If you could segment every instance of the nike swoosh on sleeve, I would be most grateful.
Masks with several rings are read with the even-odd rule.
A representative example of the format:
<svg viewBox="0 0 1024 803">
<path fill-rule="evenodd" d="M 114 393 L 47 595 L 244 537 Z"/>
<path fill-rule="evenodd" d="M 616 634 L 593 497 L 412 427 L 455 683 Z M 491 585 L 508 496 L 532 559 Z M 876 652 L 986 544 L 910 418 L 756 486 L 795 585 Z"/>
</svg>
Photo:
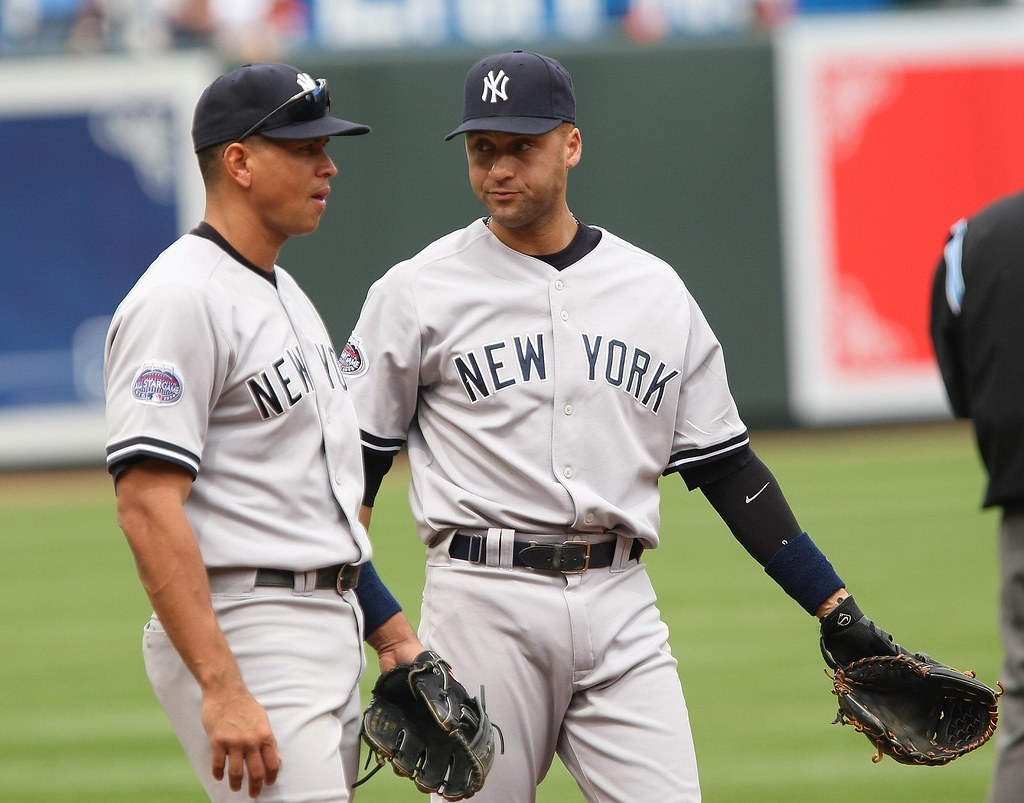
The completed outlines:
<svg viewBox="0 0 1024 803">
<path fill-rule="evenodd" d="M 745 497 L 745 503 L 748 504 L 755 500 L 771 483 L 767 482 L 761 489 L 757 491 L 754 495 Z"/>
</svg>

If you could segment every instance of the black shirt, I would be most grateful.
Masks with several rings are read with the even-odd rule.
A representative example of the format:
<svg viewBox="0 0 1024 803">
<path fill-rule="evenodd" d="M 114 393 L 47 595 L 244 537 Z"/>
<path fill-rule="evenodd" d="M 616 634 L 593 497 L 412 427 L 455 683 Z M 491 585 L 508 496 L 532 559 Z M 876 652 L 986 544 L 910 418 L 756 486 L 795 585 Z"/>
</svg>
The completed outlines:
<svg viewBox="0 0 1024 803">
<path fill-rule="evenodd" d="M 998 199 L 969 220 L 956 226 L 936 269 L 932 293 L 931 334 L 940 371 L 955 416 L 973 419 L 977 442 L 989 478 L 983 505 L 987 507 L 1024 504 L 1024 192 Z"/>
</svg>

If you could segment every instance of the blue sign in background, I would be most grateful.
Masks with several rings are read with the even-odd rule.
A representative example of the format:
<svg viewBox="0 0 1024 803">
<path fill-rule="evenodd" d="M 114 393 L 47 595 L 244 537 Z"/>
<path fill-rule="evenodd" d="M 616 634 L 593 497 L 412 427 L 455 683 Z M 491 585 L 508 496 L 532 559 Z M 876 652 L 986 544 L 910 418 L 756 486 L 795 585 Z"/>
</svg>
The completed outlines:
<svg viewBox="0 0 1024 803">
<path fill-rule="evenodd" d="M 5 261 L 0 299 L 0 407 L 102 402 L 102 342 L 107 322 L 121 299 L 145 268 L 178 234 L 177 205 L 173 188 L 173 164 L 146 165 L 147 156 L 169 160 L 168 151 L 157 143 L 133 140 L 132 133 L 143 135 L 147 127 L 138 125 L 138 113 L 119 111 L 117 119 L 86 112 L 72 115 L 0 118 L 0 253 Z M 145 118 L 168 129 L 172 110 L 157 106 L 145 110 Z"/>
</svg>

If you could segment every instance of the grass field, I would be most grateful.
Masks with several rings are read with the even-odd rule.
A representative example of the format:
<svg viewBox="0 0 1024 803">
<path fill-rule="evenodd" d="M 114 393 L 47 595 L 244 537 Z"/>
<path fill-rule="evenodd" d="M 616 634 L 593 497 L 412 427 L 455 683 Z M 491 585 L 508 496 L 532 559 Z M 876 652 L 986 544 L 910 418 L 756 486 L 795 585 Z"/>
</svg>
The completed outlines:
<svg viewBox="0 0 1024 803">
<path fill-rule="evenodd" d="M 139 653 L 141 626 L 150 613 L 127 547 L 115 523 L 112 489 L 102 470 L 72 473 L 0 474 L 0 800 L 16 803 L 161 803 L 205 799 L 148 687 Z M 850 727 L 831 726 L 836 707 L 818 650 L 816 623 L 783 594 L 742 551 L 699 493 L 689 494 L 677 477 L 663 483 L 663 548 L 647 555 L 688 697 L 706 803 L 860 803 L 865 800 L 898 800 L 904 803 L 982 803 L 995 752 L 991 744 L 945 768 L 906 767 L 887 760 L 874 765 L 870 743 Z M 993 684 L 998 677 L 1000 650 L 997 631 L 996 514 L 977 509 L 984 481 L 968 428 L 952 424 L 820 432 L 755 433 L 754 447 L 773 469 L 804 526 L 835 564 L 866 612 L 909 648 L 924 650 Z M 374 517 L 377 565 L 415 621 L 422 580 L 422 552 L 411 531 L 403 470 L 397 468 L 386 481 Z M 427 800 L 386 770 L 360 789 L 359 803 Z M 541 803 L 575 803 L 583 798 L 557 763 L 538 794 Z M 639 791 L 635 803 L 652 803 Z"/>
</svg>

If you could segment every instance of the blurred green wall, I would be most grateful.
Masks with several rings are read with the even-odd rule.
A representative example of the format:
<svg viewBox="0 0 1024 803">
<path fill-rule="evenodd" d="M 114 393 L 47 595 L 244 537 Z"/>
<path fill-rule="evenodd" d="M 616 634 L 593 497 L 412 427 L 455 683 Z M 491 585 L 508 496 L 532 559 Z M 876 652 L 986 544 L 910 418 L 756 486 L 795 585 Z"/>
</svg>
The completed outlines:
<svg viewBox="0 0 1024 803">
<path fill-rule="evenodd" d="M 604 227 L 670 262 L 686 281 L 724 345 L 733 391 L 748 426 L 788 424 L 786 387 L 772 48 L 767 36 L 738 39 L 682 41 L 650 47 L 625 42 L 611 45 L 535 47 L 561 60 L 574 77 L 585 157 L 570 177 L 569 201 L 574 213 L 584 221 Z M 468 187 L 462 139 L 443 142 L 443 136 L 461 121 L 462 83 L 467 69 L 484 51 L 448 51 L 330 57 L 320 53 L 291 59 L 298 67 L 330 80 L 333 114 L 373 126 L 370 136 L 336 140 L 330 150 L 340 169 L 325 220 L 316 234 L 288 242 L 280 262 L 297 276 L 316 301 L 338 343 L 348 337 L 369 284 L 387 268 L 483 213 Z"/>
</svg>

